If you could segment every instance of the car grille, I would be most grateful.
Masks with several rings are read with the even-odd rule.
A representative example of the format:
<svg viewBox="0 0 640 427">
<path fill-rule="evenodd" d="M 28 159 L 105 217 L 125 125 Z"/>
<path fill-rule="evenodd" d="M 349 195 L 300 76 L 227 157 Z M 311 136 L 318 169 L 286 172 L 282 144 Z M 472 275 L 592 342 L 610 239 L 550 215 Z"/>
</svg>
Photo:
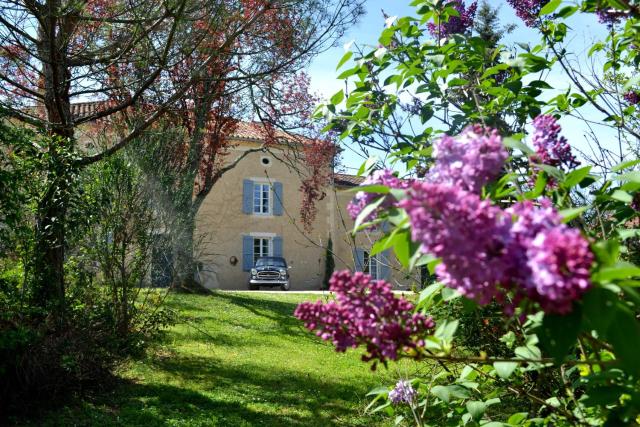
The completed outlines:
<svg viewBox="0 0 640 427">
<path fill-rule="evenodd" d="M 257 278 L 262 279 L 277 279 L 281 276 L 278 272 L 272 271 L 262 271 L 257 273 Z"/>
</svg>

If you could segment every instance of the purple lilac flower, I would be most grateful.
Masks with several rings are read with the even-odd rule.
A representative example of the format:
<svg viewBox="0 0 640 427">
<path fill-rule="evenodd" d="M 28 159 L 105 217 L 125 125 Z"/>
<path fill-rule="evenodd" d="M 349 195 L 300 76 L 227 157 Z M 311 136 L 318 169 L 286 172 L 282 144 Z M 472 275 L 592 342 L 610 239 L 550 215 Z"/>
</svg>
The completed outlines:
<svg viewBox="0 0 640 427">
<path fill-rule="evenodd" d="M 565 314 L 571 310 L 571 303 L 582 295 L 590 286 L 589 273 L 593 260 L 588 241 L 577 231 L 561 223 L 561 218 L 549 200 L 543 199 L 537 206 L 531 201 L 521 202 L 504 211 L 477 195 L 450 185 L 415 182 L 404 200 L 399 203 L 409 214 L 413 240 L 421 244 L 421 250 L 442 259 L 435 272 L 443 284 L 484 305 L 495 299 L 505 304 L 507 292 L 512 296 L 511 303 L 505 305 L 505 311 L 509 313 L 524 298 L 539 303 L 545 312 Z"/>
<path fill-rule="evenodd" d="M 623 10 L 619 10 L 614 8 L 602 8 L 595 11 L 600 23 L 605 24 L 609 27 L 612 27 L 623 19 L 626 19 L 628 16 L 628 12 Z"/>
<path fill-rule="evenodd" d="M 450 16 L 446 22 L 440 22 L 439 24 L 431 23 L 433 22 L 428 23 L 428 29 L 432 36 L 442 38 L 447 37 L 453 34 L 464 34 L 472 27 L 476 12 L 477 6 L 477 2 L 475 1 L 467 8 L 462 0 L 454 0 L 449 3 L 458 12 L 459 16 Z"/>
<path fill-rule="evenodd" d="M 624 94 L 623 97 L 628 103 L 632 105 L 636 105 L 640 103 L 640 95 L 638 92 L 634 91 L 629 91 Z"/>
<path fill-rule="evenodd" d="M 535 27 L 536 21 L 538 19 L 538 15 L 540 11 L 550 0 L 506 0 L 516 11 L 516 15 L 522 19 L 528 27 Z"/>
<path fill-rule="evenodd" d="M 543 231 L 536 235 L 527 248 L 528 266 L 531 272 L 530 280 L 531 286 L 535 286 L 535 294 L 532 299 L 538 301 L 545 312 L 563 314 L 569 313 L 572 309 L 572 303 L 579 298 L 590 288 L 590 269 L 594 258 L 587 241 L 577 229 L 572 229 L 563 224 Z"/>
<path fill-rule="evenodd" d="M 393 390 L 390 391 L 388 396 L 390 401 L 395 404 L 402 404 L 400 403 L 412 404 L 415 400 L 417 396 L 417 392 L 412 386 L 410 381 L 402 380 L 398 381 Z"/>
<path fill-rule="evenodd" d="M 507 252 L 513 257 L 517 269 L 512 272 L 512 280 L 517 286 L 515 290 L 519 298 L 526 297 L 539 303 L 546 313 L 568 313 L 571 309 L 571 303 L 590 287 L 589 271 L 593 262 L 593 255 L 590 250 L 588 241 L 576 229 L 572 229 L 562 223 L 562 218 L 549 200 L 544 198 L 537 205 L 530 201 L 520 202 L 507 209 L 507 213 L 515 217 L 511 231 L 513 238 Z"/>
<path fill-rule="evenodd" d="M 409 214 L 413 240 L 420 243 L 423 252 L 432 254 L 442 259 L 442 263 L 438 265 L 436 272 L 443 284 L 482 304 L 488 304 L 494 297 L 503 298 L 498 285 L 508 282 L 508 272 L 513 269 L 511 257 L 504 251 L 509 247 L 511 222 L 509 216 L 486 200 L 482 200 L 478 195 L 448 184 L 437 184 L 417 181 L 410 189 L 407 198 L 399 203 Z"/>
<path fill-rule="evenodd" d="M 354 198 L 347 206 L 347 211 L 351 218 L 355 220 L 365 207 L 381 197 L 385 197 L 385 201 L 380 206 L 378 210 L 387 209 L 393 206 L 396 200 L 391 194 L 383 195 L 376 193 L 370 193 L 361 191 L 356 194 Z M 394 175 L 392 170 L 388 169 L 384 169 L 375 171 L 365 179 L 361 185 L 383 185 L 392 188 L 406 188 L 410 185 L 410 181 L 400 179 Z M 374 220 L 376 216 L 376 212 L 372 212 L 365 220 L 365 222 Z"/>
<path fill-rule="evenodd" d="M 556 119 L 550 115 L 539 115 L 533 121 L 534 132 L 532 141 L 536 149 L 535 162 L 557 167 L 562 166 L 569 168 L 576 167 L 579 163 L 571 151 L 571 147 L 564 136 L 560 136 L 561 128 Z"/>
<path fill-rule="evenodd" d="M 631 200 L 630 206 L 631 208 L 638 212 L 640 212 L 640 192 L 636 192 L 633 197 L 632 202 Z"/>
<path fill-rule="evenodd" d="M 479 125 L 466 127 L 458 137 L 444 136 L 434 144 L 435 165 L 430 172 L 430 179 L 435 182 L 459 186 L 466 190 L 479 193 L 482 187 L 497 177 L 500 173 L 508 154 L 497 131 L 484 128 Z"/>
<path fill-rule="evenodd" d="M 414 305 L 404 299 L 395 297 L 390 284 L 382 280 L 373 281 L 370 276 L 360 272 L 352 273 L 346 270 L 335 272 L 330 280 L 330 290 L 336 294 L 336 300 L 325 303 L 318 301 L 314 303 L 308 302 L 301 303 L 296 309 L 294 315 L 303 322 L 308 330 L 316 330 L 316 334 L 324 340 L 331 340 L 338 351 L 344 352 L 347 348 L 365 344 L 367 353 L 361 358 L 365 361 L 376 360 L 371 369 L 375 369 L 377 361 L 386 364 L 387 359 L 396 360 L 402 352 L 424 346 L 423 336 L 431 332 L 435 325 L 432 318 L 419 313 L 413 313 Z"/>
</svg>

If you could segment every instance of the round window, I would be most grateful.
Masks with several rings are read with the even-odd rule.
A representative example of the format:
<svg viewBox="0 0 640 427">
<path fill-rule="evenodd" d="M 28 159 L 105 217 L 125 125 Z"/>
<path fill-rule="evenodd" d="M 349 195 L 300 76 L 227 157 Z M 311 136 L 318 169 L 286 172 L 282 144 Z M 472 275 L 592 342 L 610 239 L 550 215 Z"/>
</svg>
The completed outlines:
<svg viewBox="0 0 640 427">
<path fill-rule="evenodd" d="M 262 157 L 261 160 L 261 164 L 265 166 L 269 166 L 271 163 L 271 159 L 268 157 Z"/>
</svg>

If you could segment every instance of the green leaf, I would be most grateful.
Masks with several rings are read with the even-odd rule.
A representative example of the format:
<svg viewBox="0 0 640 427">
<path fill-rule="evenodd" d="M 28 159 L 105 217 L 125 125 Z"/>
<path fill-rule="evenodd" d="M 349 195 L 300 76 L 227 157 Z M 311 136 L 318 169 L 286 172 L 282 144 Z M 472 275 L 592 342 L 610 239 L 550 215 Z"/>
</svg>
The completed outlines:
<svg viewBox="0 0 640 427">
<path fill-rule="evenodd" d="M 382 204 L 385 199 L 384 195 L 374 202 L 366 206 L 360 213 L 356 219 L 354 226 L 354 232 L 357 231 L 370 214 L 371 214 Z"/>
<path fill-rule="evenodd" d="M 534 150 L 529 147 L 525 144 L 523 143 L 519 140 L 512 137 L 505 137 L 507 138 L 503 138 L 503 144 L 504 146 L 509 148 L 516 149 L 527 155 L 530 155 L 534 153 Z"/>
<path fill-rule="evenodd" d="M 631 203 L 633 199 L 633 195 L 632 197 L 628 192 L 620 190 L 615 190 L 610 196 L 611 199 L 620 201 L 624 203 Z"/>
<path fill-rule="evenodd" d="M 593 275 L 593 280 L 600 283 L 640 276 L 640 267 L 637 266 L 629 262 L 624 261 L 620 261 L 613 265 L 601 268 L 600 270 Z"/>
<path fill-rule="evenodd" d="M 629 182 L 640 183 L 640 171 L 632 171 L 621 175 L 615 176 L 614 179 L 625 182 Z"/>
<path fill-rule="evenodd" d="M 619 301 L 614 312 L 613 320 L 608 330 L 607 335 L 614 349 L 617 358 L 621 360 L 622 364 L 625 369 L 634 373 L 640 373 L 640 353 L 638 350 L 638 343 L 640 343 L 640 325 L 632 311 L 621 303 Z"/>
<path fill-rule="evenodd" d="M 575 306 L 571 313 L 564 315 L 545 314 L 542 324 L 540 336 L 540 344 L 547 354 L 555 359 L 558 363 L 562 362 L 569 351 L 576 342 L 578 334 L 581 329 L 581 322 L 582 316 L 581 311 L 581 307 Z"/>
<path fill-rule="evenodd" d="M 526 420 L 528 416 L 528 412 L 518 412 L 520 413 L 515 413 L 511 415 L 507 421 L 508 424 L 514 426 L 522 424 L 522 422 Z"/>
<path fill-rule="evenodd" d="M 541 354 L 540 349 L 534 345 L 528 345 L 526 346 L 522 346 L 516 347 L 515 351 L 514 351 L 517 357 L 523 359 L 541 359 Z"/>
<path fill-rule="evenodd" d="M 416 252 L 419 245 L 412 242 L 411 239 L 410 233 L 407 229 L 402 232 L 399 232 L 396 237 L 393 248 L 395 256 L 404 268 L 409 268 L 410 262 L 413 256 Z"/>
<path fill-rule="evenodd" d="M 562 217 L 564 223 L 570 222 L 572 220 L 578 217 L 585 211 L 589 208 L 585 206 L 582 207 L 574 208 L 560 210 L 559 213 Z"/>
<path fill-rule="evenodd" d="M 446 386 L 436 385 L 431 390 L 431 394 L 437 397 L 444 402 L 449 403 L 451 398 L 464 399 L 471 397 L 469 390 L 459 385 L 452 385 Z"/>
<path fill-rule="evenodd" d="M 358 171 L 357 175 L 359 176 L 363 176 L 369 174 L 371 170 L 376 164 L 378 162 L 378 158 L 375 156 L 371 156 L 364 162 L 363 162 Z"/>
<path fill-rule="evenodd" d="M 572 171 L 566 175 L 565 181 L 561 184 L 563 188 L 569 189 L 579 184 L 589 173 L 591 169 L 591 166 L 587 166 Z"/>
<path fill-rule="evenodd" d="M 482 418 L 487 408 L 486 403 L 481 401 L 470 401 L 466 403 L 466 408 L 469 413 L 473 419 L 473 420 L 478 421 Z"/>
<path fill-rule="evenodd" d="M 631 160 L 622 162 L 618 164 L 611 168 L 612 173 L 613 172 L 618 172 L 624 169 L 632 167 L 638 164 L 640 164 L 640 159 L 634 159 L 636 160 Z"/>
<path fill-rule="evenodd" d="M 553 0 L 548 3 L 540 10 L 539 15 L 540 16 L 544 16 L 552 13 L 558 8 L 562 1 L 563 0 Z"/>
<path fill-rule="evenodd" d="M 518 366 L 518 362 L 496 362 L 492 365 L 496 371 L 496 373 L 499 377 L 504 379 L 508 379 Z"/>
<path fill-rule="evenodd" d="M 372 193 L 387 194 L 391 191 L 389 188 L 383 185 L 375 184 L 369 185 L 363 185 L 351 188 L 346 190 L 345 192 L 358 192 L 363 191 L 361 192 Z"/>
<path fill-rule="evenodd" d="M 566 18 L 574 14 L 581 8 L 578 6 L 565 6 L 556 13 L 556 16 L 560 18 Z"/>
<path fill-rule="evenodd" d="M 342 57 L 338 63 L 336 67 L 336 70 L 340 69 L 353 55 L 353 52 L 351 51 L 347 51 Z"/>
<path fill-rule="evenodd" d="M 640 75 L 636 75 L 636 76 L 631 77 L 625 84 L 623 87 L 623 91 L 627 91 L 638 84 L 639 81 L 640 83 Z"/>
<path fill-rule="evenodd" d="M 337 92 L 330 98 L 330 102 L 335 105 L 337 105 L 341 103 L 344 98 L 344 92 L 342 89 Z"/>
<path fill-rule="evenodd" d="M 442 322 L 438 325 L 434 334 L 437 337 L 443 340 L 451 341 L 454 337 L 456 331 L 458 327 L 459 322 L 456 318 L 456 320 L 449 321 L 451 320 L 446 320 Z"/>
<path fill-rule="evenodd" d="M 618 298 L 614 293 L 607 289 L 596 287 L 588 291 L 583 297 L 582 302 L 583 322 L 587 327 L 583 328 L 597 330 L 599 334 L 604 336 L 608 330 L 613 320 L 613 314 Z"/>
</svg>

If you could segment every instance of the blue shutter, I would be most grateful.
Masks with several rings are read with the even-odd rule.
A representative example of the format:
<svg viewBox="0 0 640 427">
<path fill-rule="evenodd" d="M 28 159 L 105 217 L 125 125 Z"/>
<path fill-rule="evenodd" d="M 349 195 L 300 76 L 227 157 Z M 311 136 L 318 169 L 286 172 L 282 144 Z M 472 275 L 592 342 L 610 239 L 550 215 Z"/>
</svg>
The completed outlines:
<svg viewBox="0 0 640 427">
<path fill-rule="evenodd" d="M 283 213 L 283 186 L 281 182 L 276 182 L 273 184 L 274 196 L 274 201 L 273 205 L 274 215 L 281 216 Z"/>
<path fill-rule="evenodd" d="M 390 270 L 390 253 L 388 249 L 378 255 L 379 263 L 379 267 L 380 279 L 389 280 L 391 271 Z"/>
<path fill-rule="evenodd" d="M 247 179 L 243 179 L 243 202 L 242 209 L 243 213 L 248 214 L 252 214 L 253 210 L 253 182 Z"/>
<path fill-rule="evenodd" d="M 354 251 L 355 267 L 355 271 L 363 271 L 364 267 L 364 250 L 360 248 L 355 248 Z"/>
<path fill-rule="evenodd" d="M 250 271 L 253 266 L 253 237 L 244 235 L 243 238 L 243 260 L 242 258 L 243 271 Z"/>
<path fill-rule="evenodd" d="M 278 257 L 282 257 L 283 255 L 283 241 L 282 237 L 278 236 L 277 236 L 273 238 L 273 256 Z"/>
</svg>

